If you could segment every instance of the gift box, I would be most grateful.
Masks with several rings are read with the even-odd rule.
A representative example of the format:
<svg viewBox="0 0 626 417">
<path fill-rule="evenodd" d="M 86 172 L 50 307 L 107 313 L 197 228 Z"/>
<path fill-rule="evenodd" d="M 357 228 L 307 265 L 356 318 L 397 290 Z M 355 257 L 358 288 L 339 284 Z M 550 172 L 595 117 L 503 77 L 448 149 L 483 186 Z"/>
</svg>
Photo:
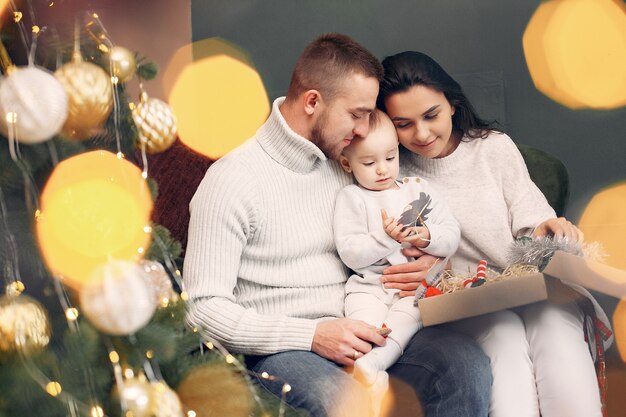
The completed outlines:
<svg viewBox="0 0 626 417">
<path fill-rule="evenodd" d="M 592 290 L 599 291 L 620 298 L 626 295 L 626 272 L 606 265 L 564 252 L 557 251 L 552 258 L 542 273 L 533 274 L 510 278 L 505 280 L 486 284 L 478 287 L 459 290 L 445 294 L 418 300 L 418 305 L 424 326 L 430 326 L 481 315 L 504 309 L 508 309 L 548 299 L 557 298 L 558 288 L 564 282 L 576 284 Z"/>
</svg>

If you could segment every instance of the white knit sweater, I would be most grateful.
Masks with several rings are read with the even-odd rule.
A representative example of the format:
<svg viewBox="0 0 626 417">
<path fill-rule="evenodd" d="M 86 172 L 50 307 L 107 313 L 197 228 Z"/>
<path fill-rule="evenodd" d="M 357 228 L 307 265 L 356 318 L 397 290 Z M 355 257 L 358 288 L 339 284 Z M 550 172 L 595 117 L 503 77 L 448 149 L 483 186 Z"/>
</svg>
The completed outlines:
<svg viewBox="0 0 626 417">
<path fill-rule="evenodd" d="M 189 235 L 184 267 L 184 285 L 191 301 L 187 317 L 190 324 L 197 326 L 204 335 L 220 342 L 230 351 L 247 354 L 268 354 L 289 350 L 310 350 L 317 319 L 343 316 L 344 286 L 348 271 L 339 258 L 333 241 L 332 220 L 337 191 L 353 181 L 336 162 L 328 160 L 319 148 L 290 129 L 279 110 L 284 98 L 274 101 L 271 115 L 254 137 L 213 164 L 207 172 L 190 204 Z"/>
<path fill-rule="evenodd" d="M 401 156 L 401 175 L 423 176 L 445 196 L 446 201 L 461 226 L 461 239 L 459 248 L 452 259 L 452 270 L 462 273 L 475 273 L 478 262 L 483 259 L 487 261 L 490 268 L 496 269 L 508 267 L 507 252 L 516 237 L 529 234 L 541 223 L 556 216 L 543 194 L 531 179 L 522 156 L 513 141 L 506 134 L 493 132 L 487 138 L 462 141 L 453 153 L 443 158 L 427 159 L 403 149 Z M 585 288 L 565 282 L 592 301 L 598 318 L 610 329 L 610 322 L 602 308 Z M 612 336 L 603 342 L 607 349 L 614 340 Z"/>
<path fill-rule="evenodd" d="M 513 141 L 505 134 L 493 132 L 487 138 L 462 141 L 453 153 L 443 158 L 429 159 L 404 151 L 401 156 L 401 174 L 425 177 L 441 193 L 461 227 L 461 241 L 457 252 L 452 259 L 452 269 L 460 273 L 475 272 L 478 262 L 483 259 L 487 261 L 490 268 L 504 268 L 508 265 L 507 252 L 515 238 L 532 232 L 540 223 L 556 216 L 542 193 L 530 178 L 527 168 L 521 155 Z"/>
</svg>

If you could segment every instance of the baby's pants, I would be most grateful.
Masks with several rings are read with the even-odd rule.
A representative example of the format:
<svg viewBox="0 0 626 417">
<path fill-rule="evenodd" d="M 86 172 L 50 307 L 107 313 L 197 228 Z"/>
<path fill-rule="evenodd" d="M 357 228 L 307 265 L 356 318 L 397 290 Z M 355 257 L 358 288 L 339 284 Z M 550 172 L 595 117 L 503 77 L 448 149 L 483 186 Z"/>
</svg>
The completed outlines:
<svg viewBox="0 0 626 417">
<path fill-rule="evenodd" d="M 396 294 L 390 306 L 376 296 L 368 293 L 357 292 L 348 294 L 345 301 L 345 316 L 352 319 L 361 320 L 377 327 L 381 327 L 383 323 L 392 330 L 390 335 L 400 346 L 404 350 L 413 335 L 422 327 L 418 308 L 413 305 L 414 297 L 399 298 Z"/>
<path fill-rule="evenodd" d="M 450 328 L 475 338 L 490 359 L 493 377 L 492 396 L 490 407 L 490 417 L 568 417 L 601 417 L 601 404 L 595 369 L 583 331 L 583 314 L 575 304 L 558 305 L 547 302 L 541 302 L 511 310 L 505 310 L 448 324 Z"/>
</svg>

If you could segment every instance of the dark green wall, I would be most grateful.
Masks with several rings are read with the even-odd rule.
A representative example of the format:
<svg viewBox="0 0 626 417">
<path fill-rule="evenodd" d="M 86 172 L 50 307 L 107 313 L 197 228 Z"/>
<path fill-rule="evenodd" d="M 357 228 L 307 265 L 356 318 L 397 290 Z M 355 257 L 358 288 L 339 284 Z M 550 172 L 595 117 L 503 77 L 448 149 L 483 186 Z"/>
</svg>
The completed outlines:
<svg viewBox="0 0 626 417">
<path fill-rule="evenodd" d="M 572 111 L 550 100 L 535 89 L 525 63 L 521 41 L 523 32 L 532 14 L 539 4 L 540 0 L 377 0 L 347 1 L 257 0 L 192 0 L 192 32 L 194 41 L 219 36 L 244 48 L 252 57 L 264 81 L 271 99 L 284 94 L 294 62 L 305 45 L 320 33 L 334 31 L 350 35 L 381 58 L 408 49 L 419 50 L 430 54 L 463 84 L 472 82 L 470 95 L 485 117 L 497 116 L 504 123 L 506 131 L 515 141 L 537 147 L 559 157 L 570 171 L 572 192 L 567 216 L 576 221 L 592 195 L 603 187 L 626 178 L 626 108 L 610 111 Z"/>
</svg>

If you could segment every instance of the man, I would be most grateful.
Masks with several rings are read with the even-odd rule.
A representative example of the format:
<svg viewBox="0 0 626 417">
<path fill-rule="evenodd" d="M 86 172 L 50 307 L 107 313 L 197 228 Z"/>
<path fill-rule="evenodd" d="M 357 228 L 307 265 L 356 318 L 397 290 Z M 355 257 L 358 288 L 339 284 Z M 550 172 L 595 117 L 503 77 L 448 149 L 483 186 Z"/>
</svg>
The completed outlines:
<svg viewBox="0 0 626 417">
<path fill-rule="evenodd" d="M 266 372 L 288 382 L 292 388 L 286 398 L 291 405 L 306 409 L 313 417 L 369 415 L 369 402 L 362 388 L 341 366 L 351 366 L 359 356 L 386 342 L 372 327 L 362 322 L 343 318 L 344 286 L 348 273 L 338 256 L 333 242 L 332 223 L 335 194 L 352 180 L 335 161 L 353 138 L 366 136 L 369 129 L 369 116 L 374 109 L 382 68 L 374 56 L 350 38 L 336 33 L 319 36 L 308 46 L 297 61 L 286 97 L 275 100 L 270 116 L 252 139 L 211 165 L 190 204 L 189 240 L 185 259 L 184 282 L 191 299 L 188 320 L 208 337 L 219 341 L 230 351 L 247 355 L 247 365 L 257 373 Z M 416 334 L 397 364 L 388 370 L 390 374 L 411 386 L 422 402 L 428 416 L 486 416 L 491 383 L 489 366 L 482 352 L 468 338 L 436 329 L 427 329 Z M 259 379 L 275 395 L 280 395 L 283 384 L 271 380 Z M 423 270 L 433 259 L 420 258 L 412 267 L 412 271 Z M 413 409 L 410 415 L 419 415 L 419 410 Z"/>
</svg>

